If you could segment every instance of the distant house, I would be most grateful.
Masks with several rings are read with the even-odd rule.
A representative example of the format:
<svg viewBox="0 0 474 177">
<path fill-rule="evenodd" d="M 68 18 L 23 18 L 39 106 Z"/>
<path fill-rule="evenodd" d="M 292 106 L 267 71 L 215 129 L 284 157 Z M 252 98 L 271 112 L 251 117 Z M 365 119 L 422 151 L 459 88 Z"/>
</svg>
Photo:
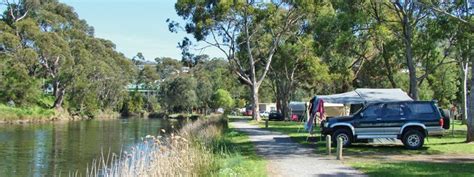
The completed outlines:
<svg viewBox="0 0 474 177">
<path fill-rule="evenodd" d="M 138 84 L 135 84 L 131 83 L 127 85 L 127 88 L 128 92 L 133 92 L 137 91 L 137 92 L 141 93 L 148 98 L 152 96 L 156 96 L 158 93 L 158 89 L 156 88 L 147 88 L 147 86 L 146 85 L 142 83 L 137 85 Z"/>
</svg>

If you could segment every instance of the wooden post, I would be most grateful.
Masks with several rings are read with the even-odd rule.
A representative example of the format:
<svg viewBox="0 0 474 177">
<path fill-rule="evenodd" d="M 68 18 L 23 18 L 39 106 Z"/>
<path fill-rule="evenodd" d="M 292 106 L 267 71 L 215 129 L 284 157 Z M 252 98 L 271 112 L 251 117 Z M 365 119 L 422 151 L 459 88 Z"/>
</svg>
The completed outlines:
<svg viewBox="0 0 474 177">
<path fill-rule="evenodd" d="M 340 136 L 337 140 L 337 160 L 343 160 L 342 151 L 343 153 L 343 141 L 341 137 Z"/>
<path fill-rule="evenodd" d="M 326 137 L 326 141 L 327 153 L 329 155 L 331 155 L 331 135 L 327 135 Z"/>
<path fill-rule="evenodd" d="M 265 128 L 268 128 L 268 119 L 265 119 Z"/>
</svg>

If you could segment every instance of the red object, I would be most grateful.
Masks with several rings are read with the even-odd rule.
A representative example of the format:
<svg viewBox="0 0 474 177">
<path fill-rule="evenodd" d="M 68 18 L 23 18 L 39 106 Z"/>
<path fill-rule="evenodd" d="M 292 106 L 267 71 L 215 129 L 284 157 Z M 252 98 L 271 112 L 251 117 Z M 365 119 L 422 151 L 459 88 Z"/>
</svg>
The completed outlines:
<svg viewBox="0 0 474 177">
<path fill-rule="evenodd" d="M 294 114 L 291 116 L 291 120 L 294 121 L 298 121 L 298 115 Z"/>
<path fill-rule="evenodd" d="M 324 101 L 321 99 L 320 98 L 317 110 L 317 112 L 321 113 L 320 114 L 319 119 L 322 120 L 326 119 L 325 118 L 324 113 L 325 115 L 324 105 Z"/>
<path fill-rule="evenodd" d="M 246 113 L 246 116 L 252 116 L 253 112 L 252 110 L 247 110 L 249 111 L 246 111 L 245 115 Z"/>
<path fill-rule="evenodd" d="M 445 126 L 444 125 L 444 120 L 442 116 L 439 122 L 441 127 Z"/>
</svg>

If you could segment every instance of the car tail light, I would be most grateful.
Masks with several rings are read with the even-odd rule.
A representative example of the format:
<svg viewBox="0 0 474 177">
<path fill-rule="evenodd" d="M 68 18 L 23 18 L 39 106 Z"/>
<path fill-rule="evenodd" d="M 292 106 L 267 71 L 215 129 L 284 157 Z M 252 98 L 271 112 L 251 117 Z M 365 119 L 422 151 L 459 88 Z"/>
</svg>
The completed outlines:
<svg viewBox="0 0 474 177">
<path fill-rule="evenodd" d="M 444 125 L 444 119 L 441 117 L 439 121 L 441 127 L 445 126 Z"/>
</svg>

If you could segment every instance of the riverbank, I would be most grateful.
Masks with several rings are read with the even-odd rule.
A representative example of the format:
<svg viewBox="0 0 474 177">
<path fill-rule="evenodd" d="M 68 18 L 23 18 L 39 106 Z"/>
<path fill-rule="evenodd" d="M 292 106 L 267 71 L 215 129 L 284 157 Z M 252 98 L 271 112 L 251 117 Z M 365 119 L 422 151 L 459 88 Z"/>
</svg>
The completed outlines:
<svg viewBox="0 0 474 177">
<path fill-rule="evenodd" d="M 189 123 L 179 130 L 168 135 L 158 136 L 149 136 L 145 137 L 144 142 L 131 148 L 131 151 L 124 152 L 111 160 L 114 165 L 110 166 L 102 164 L 109 164 L 110 160 L 104 159 L 97 161 L 98 163 L 90 168 L 92 172 L 90 176 L 102 176 L 104 171 L 108 174 L 104 176 L 266 176 L 266 162 L 260 157 L 255 154 L 255 150 L 252 144 L 246 135 L 238 132 L 231 128 L 228 128 L 227 119 L 220 116 L 214 116 L 201 119 Z"/>
<path fill-rule="evenodd" d="M 57 116 L 57 115 L 56 111 L 52 109 L 46 109 L 38 106 L 34 106 L 26 108 L 11 107 L 3 104 L 0 104 L 0 124 L 3 123 L 19 123 L 38 122 L 42 122 L 54 120 L 61 118 Z"/>
<path fill-rule="evenodd" d="M 91 119 L 91 117 L 82 115 L 73 115 L 65 110 L 59 111 L 54 109 L 44 108 L 39 106 L 23 107 L 13 107 L 2 104 L 0 104 L 0 124 L 20 124 L 37 123 L 41 123 L 61 121 L 69 121 L 86 120 Z M 99 119 L 115 119 L 121 117 L 120 113 L 112 111 L 99 111 L 95 117 Z"/>
</svg>

